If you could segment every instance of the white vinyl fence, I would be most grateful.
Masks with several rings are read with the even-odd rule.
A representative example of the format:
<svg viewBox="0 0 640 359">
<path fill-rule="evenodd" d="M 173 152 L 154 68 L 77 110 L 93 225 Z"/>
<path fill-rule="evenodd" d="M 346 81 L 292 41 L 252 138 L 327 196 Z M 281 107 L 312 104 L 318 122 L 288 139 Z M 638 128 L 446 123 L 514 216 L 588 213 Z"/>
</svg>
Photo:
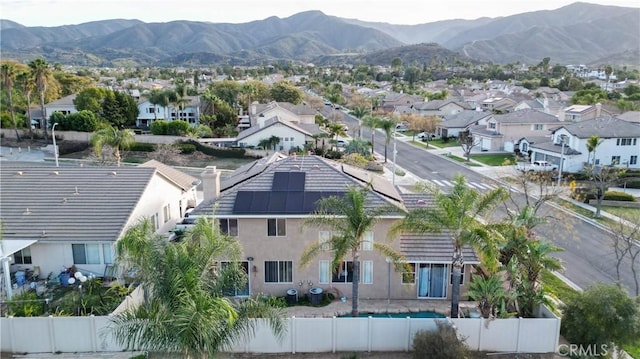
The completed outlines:
<svg viewBox="0 0 640 359">
<path fill-rule="evenodd" d="M 560 319 L 552 315 L 547 318 L 521 318 L 486 320 L 482 319 L 421 319 L 397 318 L 288 318 L 287 331 L 281 339 L 274 337 L 267 323 L 261 320 L 256 323 L 255 337 L 245 340 L 241 340 L 228 351 L 234 352 L 259 353 L 288 353 L 354 351 L 410 351 L 413 337 L 418 330 L 435 330 L 437 320 L 446 320 L 456 326 L 460 335 L 466 338 L 466 342 L 470 349 L 501 352 L 527 352 L 536 353 L 555 352 L 558 344 Z M 56 352 L 98 352 L 123 350 L 114 341 L 108 330 L 109 317 L 49 317 L 45 318 L 0 318 L 1 351 L 6 352 L 25 352 L 29 353 Z"/>
</svg>

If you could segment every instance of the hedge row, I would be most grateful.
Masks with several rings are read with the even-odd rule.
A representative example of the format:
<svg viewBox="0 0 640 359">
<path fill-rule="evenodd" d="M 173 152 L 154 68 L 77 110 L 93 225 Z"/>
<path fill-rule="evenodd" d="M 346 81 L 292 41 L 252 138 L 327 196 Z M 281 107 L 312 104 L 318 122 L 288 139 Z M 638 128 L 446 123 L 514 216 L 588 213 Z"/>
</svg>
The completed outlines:
<svg viewBox="0 0 640 359">
<path fill-rule="evenodd" d="M 623 192 L 615 191 L 607 191 L 604 196 L 604 200 L 621 201 L 628 201 L 633 202 L 636 200 L 635 199 L 631 194 Z"/>
<path fill-rule="evenodd" d="M 156 149 L 156 144 L 151 143 L 135 142 L 132 146 L 128 148 L 129 151 L 144 152 L 154 152 Z"/>
<path fill-rule="evenodd" d="M 223 158 L 244 158 L 246 153 L 245 149 L 239 148 L 224 149 L 216 148 L 205 145 L 193 140 L 190 140 L 183 143 L 193 144 L 197 150 L 208 155 Z"/>
</svg>

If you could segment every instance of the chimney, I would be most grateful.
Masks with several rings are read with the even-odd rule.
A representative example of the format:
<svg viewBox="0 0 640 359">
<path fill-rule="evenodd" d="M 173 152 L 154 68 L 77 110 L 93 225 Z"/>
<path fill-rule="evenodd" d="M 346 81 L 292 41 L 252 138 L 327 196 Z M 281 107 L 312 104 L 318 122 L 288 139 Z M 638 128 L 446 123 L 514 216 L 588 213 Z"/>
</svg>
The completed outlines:
<svg viewBox="0 0 640 359">
<path fill-rule="evenodd" d="M 601 103 L 596 103 L 595 108 L 596 106 L 596 118 L 600 118 L 601 117 L 601 113 L 602 105 Z"/>
<path fill-rule="evenodd" d="M 220 177 L 221 171 L 217 171 L 216 166 L 207 166 L 201 175 L 203 190 L 203 199 L 205 202 L 217 198 L 220 194 Z"/>
<path fill-rule="evenodd" d="M 565 114 L 566 116 L 565 109 L 563 108 L 561 109 L 560 110 L 558 114 L 558 120 L 561 121 L 565 121 Z"/>
</svg>

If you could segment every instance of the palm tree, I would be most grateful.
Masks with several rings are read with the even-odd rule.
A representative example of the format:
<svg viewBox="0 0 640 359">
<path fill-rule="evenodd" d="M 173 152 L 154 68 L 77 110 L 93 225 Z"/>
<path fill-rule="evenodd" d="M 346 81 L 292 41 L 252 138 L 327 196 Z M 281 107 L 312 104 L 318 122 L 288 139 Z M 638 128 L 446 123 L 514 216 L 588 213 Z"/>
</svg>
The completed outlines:
<svg viewBox="0 0 640 359">
<path fill-rule="evenodd" d="M 382 119 L 378 124 L 379 128 L 380 128 L 384 131 L 386 136 L 385 139 L 385 159 L 384 161 L 386 164 L 387 160 L 387 149 L 392 137 L 394 134 L 395 127 L 397 123 L 396 119 L 390 118 L 388 119 Z"/>
<path fill-rule="evenodd" d="M 30 71 L 21 72 L 18 76 L 18 80 L 21 84 L 25 95 L 27 107 L 27 124 L 31 141 L 33 141 L 32 119 L 31 112 L 31 96 L 36 87 L 35 81 Z"/>
<path fill-rule="evenodd" d="M 339 123 L 332 123 L 327 126 L 327 130 L 328 130 L 331 137 L 337 142 L 339 136 L 345 136 L 346 134 L 345 130 L 343 125 Z"/>
<path fill-rule="evenodd" d="M 17 74 L 14 65 L 10 63 L 3 63 L 1 67 L 1 71 L 2 81 L 4 87 L 7 92 L 7 96 L 10 113 L 10 115 L 15 132 L 17 141 L 20 141 L 20 137 L 18 131 L 17 123 L 15 118 L 15 114 L 12 97 L 12 93 Z"/>
<path fill-rule="evenodd" d="M 186 358 L 206 358 L 230 346 L 237 338 L 250 336 L 257 322 L 251 318 L 266 318 L 277 337 L 285 331 L 282 310 L 270 306 L 265 302 L 252 299 L 234 301 L 221 295 L 227 287 L 241 285 L 247 278 L 238 261 L 241 251 L 240 243 L 232 237 L 223 236 L 210 220 L 201 217 L 180 242 L 174 244 L 155 234 L 153 225 L 148 219 L 130 229 L 117 244 L 118 263 L 136 269 L 136 278 L 144 292 L 142 302 L 138 307 L 112 317 L 110 325 L 113 335 L 117 342 L 129 348 L 138 348 L 155 352 L 180 353 Z M 230 260 L 226 266 L 221 265 L 220 260 Z"/>
<path fill-rule="evenodd" d="M 321 254 L 328 245 L 332 250 L 332 268 L 337 271 L 348 256 L 353 262 L 352 299 L 352 316 L 358 316 L 358 303 L 359 297 L 358 293 L 360 277 L 360 248 L 365 239 L 365 233 L 373 229 L 381 216 L 392 211 L 392 207 L 386 207 L 370 208 L 365 205 L 366 198 L 371 190 L 371 185 L 361 188 L 354 186 L 349 187 L 343 197 L 333 196 L 321 199 L 317 202 L 318 210 L 303 222 L 303 226 L 314 226 L 326 228 L 330 228 L 335 235 L 330 238 L 328 243 L 315 242 L 305 248 L 301 256 L 301 266 L 308 265 L 313 258 Z M 401 267 L 402 255 L 385 243 L 373 242 L 374 249 L 393 261 L 397 267 Z"/>
<path fill-rule="evenodd" d="M 362 121 L 362 125 L 371 129 L 371 153 L 373 157 L 374 151 L 374 138 L 375 130 L 379 125 L 381 118 L 374 116 L 365 116 Z"/>
<path fill-rule="evenodd" d="M 132 146 L 135 142 L 135 133 L 130 129 L 124 129 L 120 130 L 112 126 L 110 126 L 95 132 L 91 137 L 90 141 L 97 155 L 101 157 L 103 145 L 107 145 L 113 149 L 113 154 L 116 160 L 117 166 L 119 167 L 121 163 L 121 151 L 125 150 Z"/>
<path fill-rule="evenodd" d="M 504 188 L 500 188 L 481 194 L 467 186 L 467 181 L 463 176 L 457 175 L 454 179 L 454 186 L 450 193 L 444 193 L 435 188 L 424 186 L 423 191 L 432 193 L 435 197 L 435 207 L 421 207 L 410 211 L 404 219 L 393 226 L 392 233 L 404 231 L 416 233 L 441 233 L 449 237 L 454 248 L 452 259 L 452 272 L 451 317 L 458 317 L 461 271 L 464 264 L 463 247 L 470 245 L 480 254 L 483 264 L 490 268 L 495 268 L 497 264 L 498 241 L 501 236 L 491 226 L 480 223 L 476 218 L 491 212 L 497 204 L 505 199 L 508 194 Z"/>
<path fill-rule="evenodd" d="M 336 120 L 336 104 L 340 101 L 341 97 L 340 93 L 336 92 L 331 92 L 326 95 L 327 99 L 330 103 L 331 102 L 333 122 L 337 121 Z"/>
<path fill-rule="evenodd" d="M 161 91 L 157 89 L 152 89 L 149 97 L 149 101 L 154 107 L 154 121 L 158 121 L 158 117 L 157 114 L 158 110 L 157 106 L 161 104 L 162 102 L 162 91 Z"/>
<path fill-rule="evenodd" d="M 472 280 L 469 284 L 467 293 L 469 297 L 480 303 L 478 305 L 483 318 L 495 317 L 498 305 L 505 297 L 505 291 L 502 285 L 502 282 L 496 274 L 492 274 L 487 277 L 477 276 L 473 276 Z"/>
<path fill-rule="evenodd" d="M 357 106 L 356 108 L 355 106 L 351 112 L 351 116 L 352 115 L 358 119 L 359 125 L 359 138 L 362 139 L 362 121 L 364 117 L 368 116 L 371 112 L 370 108 L 365 107 L 361 106 Z"/>
<path fill-rule="evenodd" d="M 48 139 L 47 129 L 48 125 L 48 120 L 46 115 L 44 106 L 45 102 L 45 95 L 47 88 L 48 82 L 51 75 L 51 67 L 43 58 L 38 58 L 28 63 L 35 80 L 37 90 L 39 94 L 40 104 L 41 109 L 43 118 L 43 124 L 44 138 L 46 142 Z"/>
<path fill-rule="evenodd" d="M 604 141 L 600 139 L 598 135 L 591 135 L 593 136 L 589 137 L 586 143 L 587 148 L 588 152 L 588 158 L 587 163 L 590 164 L 591 153 L 593 153 L 593 161 L 591 162 L 595 163 L 596 149 L 596 148 Z"/>
</svg>

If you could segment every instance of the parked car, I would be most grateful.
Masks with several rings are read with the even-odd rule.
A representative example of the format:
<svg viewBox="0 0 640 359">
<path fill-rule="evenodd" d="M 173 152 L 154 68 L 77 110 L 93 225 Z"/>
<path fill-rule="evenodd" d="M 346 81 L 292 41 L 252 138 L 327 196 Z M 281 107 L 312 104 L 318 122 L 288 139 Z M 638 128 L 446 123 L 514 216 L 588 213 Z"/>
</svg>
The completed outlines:
<svg viewBox="0 0 640 359">
<path fill-rule="evenodd" d="M 397 132 L 406 132 L 408 129 L 407 125 L 403 123 L 400 123 L 396 125 L 395 130 Z"/>
<path fill-rule="evenodd" d="M 423 132 L 421 132 L 416 135 L 416 138 L 423 140 L 428 139 L 435 139 L 435 134 Z"/>
<path fill-rule="evenodd" d="M 516 166 L 517 169 L 524 172 L 537 172 L 554 171 L 558 170 L 558 166 L 550 163 L 546 161 L 535 161 L 531 163 L 518 163 Z"/>
</svg>

